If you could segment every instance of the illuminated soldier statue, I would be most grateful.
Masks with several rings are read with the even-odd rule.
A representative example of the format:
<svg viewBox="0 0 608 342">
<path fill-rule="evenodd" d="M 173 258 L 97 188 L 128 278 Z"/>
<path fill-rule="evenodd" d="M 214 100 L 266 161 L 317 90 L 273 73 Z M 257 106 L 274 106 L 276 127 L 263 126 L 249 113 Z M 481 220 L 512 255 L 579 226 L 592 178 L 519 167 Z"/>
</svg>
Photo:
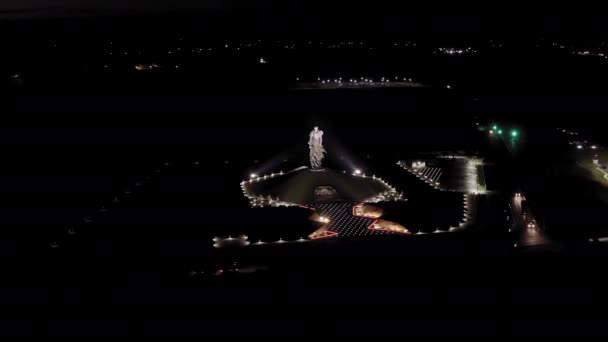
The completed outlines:
<svg viewBox="0 0 608 342">
<path fill-rule="evenodd" d="M 321 167 L 322 161 L 326 152 L 322 144 L 323 140 L 323 131 L 316 126 L 311 132 L 309 137 L 309 141 L 308 143 L 310 151 L 310 164 L 313 169 L 318 169 Z"/>
</svg>

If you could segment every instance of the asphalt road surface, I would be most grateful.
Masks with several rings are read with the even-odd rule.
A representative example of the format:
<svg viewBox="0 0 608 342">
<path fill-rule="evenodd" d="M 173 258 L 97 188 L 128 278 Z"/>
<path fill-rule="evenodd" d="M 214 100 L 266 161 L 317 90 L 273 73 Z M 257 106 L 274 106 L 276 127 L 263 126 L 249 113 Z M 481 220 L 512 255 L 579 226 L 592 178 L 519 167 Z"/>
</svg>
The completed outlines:
<svg viewBox="0 0 608 342">
<path fill-rule="evenodd" d="M 533 246 L 546 245 L 551 243 L 539 226 L 538 225 L 531 212 L 525 213 L 522 207 L 522 201 L 526 198 L 520 193 L 516 193 L 513 197 L 511 206 L 513 218 L 515 224 L 514 229 L 517 237 L 516 242 L 518 246 L 528 247 Z"/>
</svg>

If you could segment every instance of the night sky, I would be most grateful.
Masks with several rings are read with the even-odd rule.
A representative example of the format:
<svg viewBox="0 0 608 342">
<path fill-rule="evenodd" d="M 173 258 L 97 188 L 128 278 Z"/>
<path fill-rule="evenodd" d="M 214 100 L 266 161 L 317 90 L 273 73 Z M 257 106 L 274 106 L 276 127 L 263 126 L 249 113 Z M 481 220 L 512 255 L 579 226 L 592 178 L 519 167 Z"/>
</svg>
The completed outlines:
<svg viewBox="0 0 608 342">
<path fill-rule="evenodd" d="M 445 33 L 497 33 L 501 34 L 534 35 L 546 33 L 565 33 L 583 37 L 588 35 L 602 37 L 608 34 L 608 23 L 603 16 L 604 12 L 590 7 L 577 7 L 553 5 L 549 7 L 537 5 L 509 3 L 496 3 L 482 6 L 460 2 L 448 6 L 436 3 L 397 2 L 381 0 L 370 2 L 307 0 L 303 1 L 248 0 L 37 0 L 0 0 L 0 19 L 22 19 L 73 16 L 127 12 L 132 13 L 194 10 L 201 12 L 237 13 L 248 19 L 254 18 L 273 29 L 282 30 L 292 27 L 302 30 L 309 27 L 323 30 L 344 32 L 355 31 L 401 32 L 418 31 Z"/>
<path fill-rule="evenodd" d="M 111 9 L 151 9 L 153 10 L 193 8 L 210 9 L 226 9 L 256 7 L 265 7 L 272 2 L 268 0 L 245 1 L 243 0 L 200 0 L 196 1 L 180 0 L 131 0 L 127 1 L 117 0 L 5 0 L 0 3 L 0 10 L 28 10 L 35 9 L 88 8 Z"/>
</svg>

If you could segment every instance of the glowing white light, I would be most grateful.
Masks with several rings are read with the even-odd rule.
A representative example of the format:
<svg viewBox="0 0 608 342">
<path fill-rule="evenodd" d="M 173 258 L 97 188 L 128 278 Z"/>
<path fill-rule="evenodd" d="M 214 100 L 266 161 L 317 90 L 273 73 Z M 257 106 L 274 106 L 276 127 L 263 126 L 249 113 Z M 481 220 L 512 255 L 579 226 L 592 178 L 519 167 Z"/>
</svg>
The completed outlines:
<svg viewBox="0 0 608 342">
<path fill-rule="evenodd" d="M 577 145 L 577 149 L 583 149 L 583 146 L 581 145 Z"/>
<path fill-rule="evenodd" d="M 592 145 L 591 148 L 592 149 L 594 150 L 598 148 L 597 147 L 596 145 Z"/>
<path fill-rule="evenodd" d="M 357 175 L 360 175 L 361 174 L 361 170 L 359 169 L 355 169 L 354 173 Z"/>
<path fill-rule="evenodd" d="M 250 178 L 254 178 L 253 179 L 258 177 L 258 175 L 254 173 L 251 173 L 250 176 Z"/>
</svg>

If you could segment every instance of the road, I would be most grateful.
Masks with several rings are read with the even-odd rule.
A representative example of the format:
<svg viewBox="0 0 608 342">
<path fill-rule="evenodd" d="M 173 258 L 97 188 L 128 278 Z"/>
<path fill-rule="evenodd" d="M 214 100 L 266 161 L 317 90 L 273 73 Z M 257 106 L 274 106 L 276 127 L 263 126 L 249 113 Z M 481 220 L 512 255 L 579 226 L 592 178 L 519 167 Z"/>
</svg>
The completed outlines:
<svg viewBox="0 0 608 342">
<path fill-rule="evenodd" d="M 517 237 L 516 242 L 517 246 L 528 247 L 533 246 L 546 245 L 551 243 L 551 242 L 542 231 L 531 213 L 525 213 L 522 207 L 522 201 L 526 199 L 521 193 L 517 193 L 513 196 L 511 205 L 513 220 L 515 224 L 514 229 Z"/>
</svg>

